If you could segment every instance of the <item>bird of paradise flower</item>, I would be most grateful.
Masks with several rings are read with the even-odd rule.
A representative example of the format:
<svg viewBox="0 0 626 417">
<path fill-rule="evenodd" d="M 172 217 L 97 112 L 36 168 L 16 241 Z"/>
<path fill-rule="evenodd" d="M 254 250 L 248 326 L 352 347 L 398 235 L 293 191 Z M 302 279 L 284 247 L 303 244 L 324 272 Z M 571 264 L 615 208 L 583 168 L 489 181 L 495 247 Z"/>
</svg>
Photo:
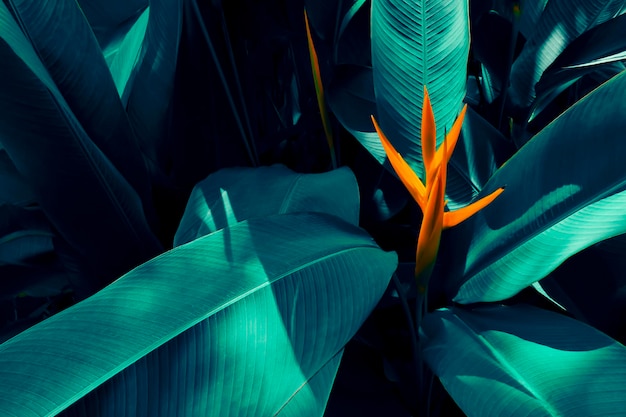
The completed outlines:
<svg viewBox="0 0 626 417">
<path fill-rule="evenodd" d="M 422 111 L 421 137 L 423 158 L 425 170 L 425 179 L 424 183 L 395 149 L 382 131 L 374 116 L 370 116 L 384 148 L 389 161 L 400 179 L 417 203 L 424 214 L 417 241 L 415 274 L 419 293 L 425 295 L 438 251 L 441 238 L 442 231 L 459 224 L 488 205 L 504 191 L 503 187 L 463 208 L 453 211 L 445 211 L 446 201 L 444 201 L 448 162 L 457 142 L 466 111 L 466 104 L 450 130 L 446 135 L 441 146 L 436 150 L 436 125 L 433 111 L 426 86 L 424 86 L 424 97 Z"/>
</svg>

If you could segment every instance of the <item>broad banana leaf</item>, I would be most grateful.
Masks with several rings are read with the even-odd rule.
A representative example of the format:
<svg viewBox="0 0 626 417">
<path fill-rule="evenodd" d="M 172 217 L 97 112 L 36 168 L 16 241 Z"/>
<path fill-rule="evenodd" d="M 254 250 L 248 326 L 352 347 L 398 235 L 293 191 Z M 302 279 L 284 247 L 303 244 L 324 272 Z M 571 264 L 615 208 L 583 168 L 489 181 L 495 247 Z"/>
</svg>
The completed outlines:
<svg viewBox="0 0 626 417">
<path fill-rule="evenodd" d="M 597 70 L 600 65 L 617 62 L 626 59 L 626 15 L 620 15 L 601 24 L 586 32 L 574 40 L 545 71 L 536 86 L 537 99 L 533 105 L 533 112 L 530 116 L 530 120 L 544 109 L 549 103 L 553 99 L 568 87 L 577 81 L 583 76 Z"/>
<path fill-rule="evenodd" d="M 0 136 L 4 149 L 19 173 L 32 188 L 42 208 L 57 230 L 98 273 L 109 279 L 124 272 L 161 251 L 161 246 L 149 228 L 139 195 L 87 135 L 27 39 L 18 27 L 3 2 L 0 6 L 0 59 L 4 76 L 0 77 Z"/>
<path fill-rule="evenodd" d="M 459 308 L 438 310 L 424 318 L 421 334 L 424 338 L 424 357 L 451 396 L 468 416 L 617 416 L 623 414 L 626 404 L 626 368 L 622 366 L 626 358 L 626 348 L 622 345 L 594 328 L 559 314 L 524 305 L 511 307 L 503 306 L 484 307 L 470 310 Z"/>
<path fill-rule="evenodd" d="M 339 353 L 380 299 L 396 266 L 396 254 L 383 252 L 364 231 L 329 214 L 285 214 L 245 221 L 176 248 L 134 269 L 95 295 L 33 327 L 0 346 L 0 415 L 21 417 L 62 415 L 115 416 L 249 416 L 294 415 L 297 410 L 309 410 L 304 415 L 318 415 L 334 376 Z"/>
<path fill-rule="evenodd" d="M 468 417 L 496 416 L 616 416 L 622 414 L 626 408 L 626 347 L 593 328 L 570 318 L 530 306 L 519 305 L 514 307 L 498 306 L 484 307 L 468 310 L 457 308 L 439 310 L 425 316 L 422 327 L 423 351 L 425 359 L 458 405 Z"/>
<path fill-rule="evenodd" d="M 8 4 L 44 66 L 73 113 L 85 132 L 141 197 L 145 207 L 150 208 L 152 204 L 150 196 L 150 180 L 137 140 L 124 110 L 117 95 L 112 78 L 96 39 L 75 0 L 50 0 L 34 2 L 26 0 L 10 0 Z M 3 27 L 3 31 L 12 29 Z"/>
<path fill-rule="evenodd" d="M 424 86 L 428 87 L 437 126 L 437 146 L 443 142 L 445 132 L 451 128 L 462 107 L 466 89 L 467 64 L 469 48 L 469 21 L 467 0 L 456 0 L 443 3 L 435 0 L 372 0 L 371 17 L 373 80 L 376 97 L 378 121 L 382 129 L 395 148 L 423 180 L 424 170 L 421 146 L 421 123 Z M 447 193 L 450 209 L 465 205 L 470 202 L 476 190 L 459 186 L 460 194 L 453 186 Z M 448 175 L 448 182 L 453 184 L 460 181 L 452 169 Z"/>
<path fill-rule="evenodd" d="M 455 301 L 462 303 L 503 300 L 514 295 L 532 283 L 544 277 L 571 255 L 597 242 L 626 232 L 626 174 L 623 163 L 626 153 L 626 142 L 621 138 L 626 126 L 623 116 L 626 111 L 626 71 L 606 83 L 578 102 L 529 141 L 491 177 L 480 194 L 486 195 L 502 185 L 507 188 L 493 203 L 457 227 L 450 229 L 442 244 L 441 251 L 444 276 Z"/>
<path fill-rule="evenodd" d="M 349 223 L 357 225 L 359 218 L 359 193 L 356 178 L 347 167 L 319 174 L 299 174 L 282 165 L 274 165 L 270 167 L 248 168 L 226 168 L 210 175 L 194 187 L 174 239 L 174 246 L 178 246 L 210 233 L 233 225 L 241 221 L 276 214 L 300 212 L 321 212 L 334 215 Z"/>
<path fill-rule="evenodd" d="M 511 70 L 511 83 L 509 91 L 509 96 L 513 105 L 520 108 L 528 108 L 536 98 L 535 86 L 543 73 L 574 39 L 586 31 L 608 20 L 621 13 L 626 2 L 622 0 L 550 0 L 543 11 L 534 31 L 527 41 L 521 53 L 515 61 Z"/>
</svg>

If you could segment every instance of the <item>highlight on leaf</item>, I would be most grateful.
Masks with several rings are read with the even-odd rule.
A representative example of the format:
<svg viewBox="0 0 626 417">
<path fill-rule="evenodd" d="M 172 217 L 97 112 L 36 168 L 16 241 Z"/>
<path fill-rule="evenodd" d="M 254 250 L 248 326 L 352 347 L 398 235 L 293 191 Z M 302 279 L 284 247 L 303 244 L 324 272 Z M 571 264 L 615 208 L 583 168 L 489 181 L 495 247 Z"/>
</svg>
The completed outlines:
<svg viewBox="0 0 626 417">
<path fill-rule="evenodd" d="M 330 151 L 331 161 L 333 169 L 337 169 L 337 164 L 332 130 L 329 115 L 326 107 L 325 98 L 318 57 L 316 52 L 311 33 L 308 15 L 305 8 L 304 15 L 308 45 L 310 59 L 317 99 L 318 106 L 324 131 Z"/>
</svg>

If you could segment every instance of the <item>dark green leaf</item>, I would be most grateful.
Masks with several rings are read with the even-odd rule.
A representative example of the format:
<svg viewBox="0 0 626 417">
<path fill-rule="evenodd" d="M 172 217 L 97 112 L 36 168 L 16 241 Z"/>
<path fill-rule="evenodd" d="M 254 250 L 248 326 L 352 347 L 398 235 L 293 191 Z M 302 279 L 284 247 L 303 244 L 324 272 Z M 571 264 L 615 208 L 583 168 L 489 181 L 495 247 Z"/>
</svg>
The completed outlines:
<svg viewBox="0 0 626 417">
<path fill-rule="evenodd" d="M 509 96 L 514 106 L 522 108 L 528 108 L 536 97 L 535 86 L 543 73 L 576 37 L 588 30 L 610 19 L 621 12 L 624 5 L 624 0 L 551 0 L 546 5 L 531 35 L 528 39 L 521 53 L 513 65 L 511 72 L 511 87 L 509 91 Z"/>
<path fill-rule="evenodd" d="M 622 15 L 603 23 L 586 32 L 574 40 L 544 72 L 536 86 L 537 99 L 533 106 L 532 120 L 533 116 L 543 110 L 551 100 L 584 75 L 594 71 L 601 65 L 626 59 L 626 15 Z"/>
<path fill-rule="evenodd" d="M 10 5 L 18 20 L 19 24 L 32 44 L 35 51 L 74 115 L 88 136 L 137 192 L 141 197 L 145 207 L 151 207 L 148 175 L 138 143 L 118 96 L 110 73 L 97 42 L 88 24 L 74 0 L 49 0 L 35 3 L 25 0 L 10 0 Z"/>
<path fill-rule="evenodd" d="M 0 204 L 8 204 L 20 206 L 26 206 L 35 203 L 35 197 L 31 188 L 17 170 L 4 149 L 0 149 Z M 0 139 L 0 146 L 2 145 Z"/>
<path fill-rule="evenodd" d="M 148 226 L 139 196 L 104 154 L 91 140 L 74 115 L 26 38 L 3 3 L 0 6 L 0 57 L 4 74 L 0 79 L 0 135 L 5 150 L 20 174 L 33 189 L 45 213 L 62 236 L 102 275 L 109 278 L 119 274 L 160 251 L 161 247 Z"/>
<path fill-rule="evenodd" d="M 142 11 L 147 8 L 150 2 L 149 0 L 110 0 L 106 2 L 99 0 L 78 0 L 78 4 L 93 30 L 100 44 L 103 48 L 108 44 L 113 33 L 126 22 L 133 19 Z"/>
<path fill-rule="evenodd" d="M 470 417 L 495 416 L 618 416 L 626 407 L 626 347 L 589 326 L 558 314 L 527 306 L 520 305 L 515 307 L 495 306 L 468 310 L 457 308 L 438 310 L 424 318 L 422 333 L 425 359 L 462 410 Z"/>
<path fill-rule="evenodd" d="M 62 415 L 117 416 L 131 415 L 162 416 L 270 416 L 289 406 L 294 394 L 302 395 L 307 407 L 300 403 L 293 406 L 318 410 L 322 396 L 333 378 L 321 375 L 322 388 L 313 377 L 335 366 L 336 357 L 380 299 L 396 266 L 396 255 L 383 252 L 364 231 L 333 216 L 317 214 L 287 214 L 246 221 L 176 248 L 136 268 L 95 295 L 33 327 L 0 346 L 0 414 L 7 417 L 54 416 L 67 409 Z"/>
<path fill-rule="evenodd" d="M 371 115 L 377 115 L 372 68 L 346 64 L 336 67 L 333 79 L 327 90 L 327 98 L 330 108 L 343 127 L 357 139 L 364 148 L 368 150 L 379 163 L 383 164 L 386 158 L 384 150 L 371 121 Z"/>
<path fill-rule="evenodd" d="M 126 90 L 122 99 L 126 106 L 129 118 L 140 142 L 140 145 L 149 158 L 162 172 L 167 173 L 167 168 L 171 165 L 169 148 L 171 137 L 170 116 L 174 85 L 174 79 L 182 28 L 182 0 L 151 0 L 146 31 L 134 71 L 131 88 Z"/>
</svg>

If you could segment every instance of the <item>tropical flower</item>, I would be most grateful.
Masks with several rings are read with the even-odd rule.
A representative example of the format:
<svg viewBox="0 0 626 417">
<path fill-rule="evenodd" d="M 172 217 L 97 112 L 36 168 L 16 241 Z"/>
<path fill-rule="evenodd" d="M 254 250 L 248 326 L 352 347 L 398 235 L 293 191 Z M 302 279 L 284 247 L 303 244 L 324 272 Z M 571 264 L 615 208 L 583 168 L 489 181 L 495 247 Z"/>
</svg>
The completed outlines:
<svg viewBox="0 0 626 417">
<path fill-rule="evenodd" d="M 424 86 L 424 98 L 422 110 L 421 140 L 422 144 L 422 152 L 425 170 L 425 179 L 424 184 L 407 163 L 391 144 L 372 115 L 372 120 L 390 162 L 396 173 L 417 203 L 422 211 L 423 217 L 417 242 L 415 275 L 420 292 L 425 293 L 430 275 L 438 252 L 442 231 L 458 224 L 470 217 L 491 203 L 505 188 L 500 188 L 489 195 L 455 211 L 445 211 L 445 191 L 447 171 L 447 165 L 458 139 L 465 114 L 467 105 L 465 105 L 453 125 L 451 130 L 447 133 L 441 146 L 436 150 L 436 126 L 433 112 L 427 89 Z"/>
</svg>

